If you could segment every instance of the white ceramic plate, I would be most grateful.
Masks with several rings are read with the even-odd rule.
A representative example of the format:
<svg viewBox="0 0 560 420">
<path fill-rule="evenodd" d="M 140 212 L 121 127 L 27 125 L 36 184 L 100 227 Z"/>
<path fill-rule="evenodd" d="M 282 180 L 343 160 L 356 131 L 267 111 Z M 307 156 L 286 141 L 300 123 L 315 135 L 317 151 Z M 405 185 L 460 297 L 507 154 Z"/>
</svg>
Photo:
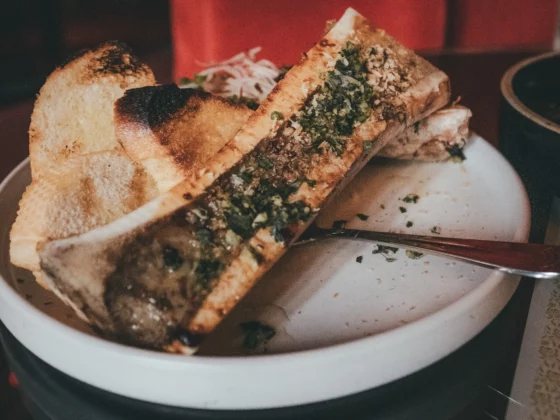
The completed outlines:
<svg viewBox="0 0 560 420">
<path fill-rule="evenodd" d="M 451 353 L 483 329 L 507 303 L 518 283 L 518 278 L 432 256 L 410 260 L 401 249 L 388 261 L 380 254 L 372 254 L 375 245 L 362 242 L 331 241 L 291 250 L 257 286 L 205 344 L 198 356 L 188 357 L 157 353 L 128 347 L 98 338 L 53 296 L 36 285 L 28 273 L 11 265 L 8 256 L 9 230 L 14 218 L 19 199 L 29 181 L 29 167 L 25 161 L 0 185 L 0 275 L 0 317 L 11 332 L 36 355 L 58 369 L 87 383 L 118 394 L 148 401 L 178 406 L 219 409 L 243 409 L 288 406 L 335 398 L 372 388 L 412 373 Z M 479 137 L 473 137 L 466 151 L 467 159 L 464 163 L 429 164 L 378 160 L 367 166 L 319 218 L 319 225 L 331 225 L 333 220 L 347 219 L 349 227 L 429 234 L 434 225 L 441 229 L 441 235 L 515 241 L 525 241 L 528 237 L 530 218 L 527 195 L 516 173 L 495 149 Z M 258 320 L 273 326 L 278 334 L 265 345 L 265 355 L 243 356 L 240 322 Z M 410 193 L 419 194 L 418 204 L 406 203 L 401 199 Z M 358 213 L 369 215 L 366 222 L 357 217 Z"/>
</svg>

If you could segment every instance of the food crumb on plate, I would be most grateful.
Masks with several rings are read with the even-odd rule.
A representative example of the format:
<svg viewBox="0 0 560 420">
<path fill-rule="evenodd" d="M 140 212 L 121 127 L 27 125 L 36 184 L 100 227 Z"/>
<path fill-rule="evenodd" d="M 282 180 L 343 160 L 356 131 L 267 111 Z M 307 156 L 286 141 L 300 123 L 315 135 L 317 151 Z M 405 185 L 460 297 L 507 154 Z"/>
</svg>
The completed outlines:
<svg viewBox="0 0 560 420">
<path fill-rule="evenodd" d="M 344 229 L 346 225 L 347 221 L 345 220 L 337 220 L 333 222 L 332 227 L 334 229 Z"/>
<path fill-rule="evenodd" d="M 433 226 L 430 231 L 435 234 L 441 234 L 441 228 L 438 226 Z"/>
<path fill-rule="evenodd" d="M 405 197 L 404 196 L 403 201 L 407 203 L 412 203 L 416 204 L 419 200 L 419 198 L 420 198 L 418 194 L 410 193 Z"/>
<path fill-rule="evenodd" d="M 241 329 L 243 330 L 244 336 L 243 347 L 250 352 L 255 352 L 260 349 L 264 349 L 264 345 L 276 335 L 276 330 L 272 327 L 259 321 L 248 321 L 240 324 Z"/>
<path fill-rule="evenodd" d="M 405 252 L 407 257 L 411 259 L 419 259 L 423 257 L 424 257 L 424 255 L 423 253 L 411 250 L 406 250 Z"/>
</svg>

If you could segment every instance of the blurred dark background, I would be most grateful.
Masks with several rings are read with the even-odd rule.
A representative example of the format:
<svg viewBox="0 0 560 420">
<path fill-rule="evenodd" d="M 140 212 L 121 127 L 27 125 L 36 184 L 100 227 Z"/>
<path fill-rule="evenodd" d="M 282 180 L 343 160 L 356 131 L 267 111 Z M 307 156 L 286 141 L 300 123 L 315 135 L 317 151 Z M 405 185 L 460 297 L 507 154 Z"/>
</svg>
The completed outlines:
<svg viewBox="0 0 560 420">
<path fill-rule="evenodd" d="M 0 55 L 2 64 L 0 68 L 0 106 L 35 95 L 48 73 L 70 53 L 108 40 L 117 39 L 126 41 L 138 54 L 143 55 L 166 48 L 170 48 L 171 38 L 169 27 L 169 3 L 165 1 L 143 0 L 99 0 L 87 2 L 71 0 L 24 0 L 12 1 L 2 0 L 0 12 Z"/>
</svg>

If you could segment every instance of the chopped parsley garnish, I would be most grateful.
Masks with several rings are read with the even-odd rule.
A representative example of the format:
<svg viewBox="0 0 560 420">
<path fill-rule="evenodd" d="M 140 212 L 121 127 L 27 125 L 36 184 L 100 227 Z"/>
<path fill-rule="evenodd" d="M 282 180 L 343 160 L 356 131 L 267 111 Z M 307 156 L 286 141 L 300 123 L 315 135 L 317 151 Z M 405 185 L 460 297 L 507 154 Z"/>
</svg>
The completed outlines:
<svg viewBox="0 0 560 420">
<path fill-rule="evenodd" d="M 424 255 L 423 253 L 410 250 L 406 250 L 406 252 L 405 252 L 407 257 L 413 259 L 419 259 L 423 257 Z"/>
<path fill-rule="evenodd" d="M 420 122 L 417 122 L 413 124 L 414 129 L 414 133 L 417 134 L 419 133 L 419 128 Z"/>
<path fill-rule="evenodd" d="M 284 120 L 284 116 L 278 111 L 273 111 L 271 114 L 271 119 L 276 120 Z"/>
<path fill-rule="evenodd" d="M 218 260 L 208 259 L 200 259 L 195 270 L 198 280 L 197 287 L 206 287 L 209 281 L 215 278 L 218 273 L 223 269 L 223 265 Z"/>
<path fill-rule="evenodd" d="M 257 100 L 248 98 L 243 96 L 234 95 L 230 95 L 227 99 L 230 103 L 237 105 L 244 105 L 253 110 L 257 110 L 258 109 L 260 104 Z"/>
<path fill-rule="evenodd" d="M 197 240 L 203 245 L 207 245 L 211 243 L 213 238 L 213 234 L 212 231 L 206 228 L 200 228 L 196 233 Z"/>
<path fill-rule="evenodd" d="M 466 156 L 464 155 L 463 148 L 457 144 L 454 144 L 446 148 L 446 150 L 449 154 L 451 156 L 452 160 L 459 163 L 464 161 L 465 159 L 466 161 Z"/>
<path fill-rule="evenodd" d="M 337 220 L 333 222 L 332 227 L 332 228 L 336 230 L 340 229 L 344 229 L 346 225 L 347 221 L 345 220 Z"/>
<path fill-rule="evenodd" d="M 227 211 L 226 214 L 226 218 L 229 228 L 234 232 L 242 237 L 242 238 L 247 239 L 252 235 L 253 231 L 252 224 L 253 226 L 253 219 L 250 214 L 246 214 L 238 213 L 234 211 Z"/>
<path fill-rule="evenodd" d="M 413 222 L 411 221 L 407 221 L 406 223 L 406 227 L 409 228 L 413 226 Z"/>
<path fill-rule="evenodd" d="M 192 282 L 192 291 L 198 296 L 203 297 L 213 286 L 212 280 L 216 279 L 225 268 L 233 249 L 240 247 L 260 229 L 267 229 L 277 242 L 285 242 L 290 236 L 289 226 L 308 219 L 312 214 L 312 209 L 302 200 L 292 201 L 288 198 L 305 182 L 312 186 L 315 182 L 304 178 L 291 183 L 283 181 L 271 181 L 268 176 L 273 161 L 266 156 L 258 155 L 245 160 L 208 190 L 206 194 L 196 202 L 196 208 L 186 211 L 187 222 L 193 226 L 193 235 L 200 246 L 200 255 L 189 256 L 192 260 L 196 282 Z M 264 259 L 257 250 L 249 248 L 256 262 L 260 264 Z M 177 252 L 167 251 L 169 261 L 176 261 Z"/>
<path fill-rule="evenodd" d="M 400 206 L 399 209 L 401 213 L 406 213 L 407 211 L 408 210 L 404 207 Z"/>
<path fill-rule="evenodd" d="M 177 270 L 182 266 L 184 262 L 177 249 L 169 245 L 165 245 L 163 249 L 163 256 L 164 264 L 171 273 Z"/>
<path fill-rule="evenodd" d="M 294 192 L 298 190 L 300 186 L 304 183 L 306 183 L 308 186 L 313 187 L 316 185 L 317 182 L 318 181 L 305 178 L 301 178 L 289 184 L 290 188 L 294 188 Z"/>
<path fill-rule="evenodd" d="M 257 161 L 259 167 L 263 169 L 272 169 L 274 165 L 273 164 L 272 160 L 269 159 L 264 157 L 259 157 Z"/>
<path fill-rule="evenodd" d="M 368 84 L 367 78 L 368 72 L 366 62 L 360 57 L 361 48 L 348 41 L 335 64 L 335 68 L 325 75 L 325 84 L 311 95 L 302 108 L 301 116 L 297 120 L 303 131 L 310 136 L 312 145 L 318 152 L 330 151 L 339 156 L 346 150 L 346 138 L 351 135 L 357 125 L 361 124 L 370 116 L 374 94 L 373 88 Z M 367 147 L 364 141 L 364 149 Z"/>
<path fill-rule="evenodd" d="M 208 76 L 207 75 L 195 74 L 194 77 L 194 83 L 200 86 L 202 86 L 207 79 Z"/>
<path fill-rule="evenodd" d="M 363 259 L 363 256 L 359 256 L 357 257 L 356 258 L 356 262 L 358 263 L 362 263 Z"/>
<path fill-rule="evenodd" d="M 244 333 L 243 347 L 250 351 L 255 351 L 257 350 L 276 335 L 276 330 L 272 327 L 258 321 L 250 321 L 239 324 Z"/>
<path fill-rule="evenodd" d="M 370 216 L 360 213 L 359 212 L 356 216 L 361 220 L 363 221 L 367 221 L 369 217 Z"/>
<path fill-rule="evenodd" d="M 441 234 L 441 228 L 437 226 L 433 226 L 430 230 L 432 233 L 437 234 Z"/>
<path fill-rule="evenodd" d="M 246 171 L 242 171 L 237 174 L 246 184 L 247 184 L 251 183 L 253 179 L 251 172 Z"/>
<path fill-rule="evenodd" d="M 316 180 L 311 180 L 306 178 L 302 181 L 306 183 L 307 183 L 309 187 L 313 187 L 315 186 L 317 182 Z"/>
<path fill-rule="evenodd" d="M 242 191 L 236 191 L 231 193 L 229 201 L 224 211 L 228 227 L 243 238 L 248 240 L 258 229 L 269 227 L 276 241 L 283 242 L 286 238 L 286 228 L 291 224 L 307 220 L 311 215 L 311 208 L 303 201 L 289 201 L 288 197 L 298 190 L 303 180 L 288 184 L 276 186 L 264 177 L 261 177 L 258 184 L 249 196 Z M 266 166 L 269 160 L 261 157 L 258 161 L 259 167 Z"/>
<path fill-rule="evenodd" d="M 393 262 L 397 261 L 397 259 L 395 258 L 385 258 L 386 262 L 392 263 Z"/>
<path fill-rule="evenodd" d="M 366 151 L 370 150 L 373 146 L 374 141 L 370 140 L 371 141 L 363 141 L 363 147 L 364 151 Z"/>
<path fill-rule="evenodd" d="M 412 203 L 416 204 L 420 198 L 419 195 L 411 193 L 412 194 L 409 194 L 402 200 L 406 203 Z"/>
<path fill-rule="evenodd" d="M 179 84 L 182 85 L 194 84 L 196 85 L 195 89 L 203 89 L 203 86 L 208 77 L 208 76 L 205 75 L 195 74 L 193 79 L 188 78 L 186 77 L 182 78 L 179 80 Z"/>
<path fill-rule="evenodd" d="M 394 247 L 382 245 L 377 245 L 377 248 L 372 251 L 372 254 L 384 254 L 393 253 L 393 254 L 397 252 L 399 248 L 398 247 Z"/>
</svg>

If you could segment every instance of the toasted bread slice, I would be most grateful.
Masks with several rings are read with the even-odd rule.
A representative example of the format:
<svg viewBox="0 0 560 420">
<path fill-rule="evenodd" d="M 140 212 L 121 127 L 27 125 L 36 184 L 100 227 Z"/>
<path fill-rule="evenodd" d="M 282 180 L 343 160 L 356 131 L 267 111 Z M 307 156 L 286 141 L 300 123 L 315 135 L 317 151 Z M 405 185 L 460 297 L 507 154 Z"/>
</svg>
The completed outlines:
<svg viewBox="0 0 560 420">
<path fill-rule="evenodd" d="M 30 129 L 30 156 L 33 180 L 20 201 L 19 213 L 10 233 L 10 259 L 13 264 L 31 270 L 43 286 L 48 286 L 40 274 L 37 246 L 42 242 L 79 234 L 112 221 L 128 213 L 155 197 L 157 193 L 155 183 L 139 164 L 134 163 L 125 153 L 115 138 L 113 118 L 113 103 L 128 88 L 154 83 L 154 78 L 150 69 L 138 61 L 123 44 L 111 42 L 81 54 L 56 70 L 49 76 L 36 101 Z"/>
<path fill-rule="evenodd" d="M 166 85 L 127 90 L 125 95 L 115 103 L 116 136 L 130 157 L 144 166 L 146 170 L 155 180 L 161 193 L 167 191 L 197 171 L 233 137 L 253 112 L 243 105 L 235 105 L 223 99 L 205 92 L 189 89 L 181 89 L 174 85 Z"/>
<path fill-rule="evenodd" d="M 465 107 L 457 105 L 452 105 L 436 112 L 407 128 L 404 133 L 388 143 L 380 152 L 378 156 L 398 159 L 428 161 L 434 162 L 462 156 L 462 151 L 469 133 L 469 121 L 472 115 L 471 111 Z"/>
<path fill-rule="evenodd" d="M 115 150 L 88 154 L 67 159 L 50 172 L 28 186 L 21 200 L 17 218 L 11 230 L 10 258 L 13 264 L 27 269 L 35 273 L 40 271 L 37 245 L 44 241 L 76 235 L 113 221 L 139 207 L 154 198 L 158 194 L 154 182 L 139 164 L 134 163 L 123 151 Z"/>
<path fill-rule="evenodd" d="M 168 192 L 117 221 L 78 236 L 46 243 L 40 249 L 41 270 L 64 296 L 68 296 L 90 322 L 108 337 L 138 346 L 184 352 L 193 351 L 199 338 L 211 332 L 219 322 L 285 252 L 326 204 L 392 138 L 402 133 L 406 126 L 424 118 L 450 101 L 449 81 L 446 75 L 380 30 L 372 28 L 364 18 L 349 8 L 340 21 L 286 75 L 236 135 L 198 171 Z"/>
<path fill-rule="evenodd" d="M 115 137 L 114 126 L 111 122 L 113 118 L 113 105 L 115 100 L 121 97 L 126 89 L 151 85 L 155 84 L 155 78 L 149 67 L 139 61 L 125 44 L 117 42 L 108 42 L 94 49 L 80 52 L 54 71 L 47 79 L 40 91 L 33 110 L 29 132 L 30 140 L 30 158 L 33 180 L 48 172 L 69 157 L 107 150 L 117 150 L 121 148 Z"/>
</svg>

